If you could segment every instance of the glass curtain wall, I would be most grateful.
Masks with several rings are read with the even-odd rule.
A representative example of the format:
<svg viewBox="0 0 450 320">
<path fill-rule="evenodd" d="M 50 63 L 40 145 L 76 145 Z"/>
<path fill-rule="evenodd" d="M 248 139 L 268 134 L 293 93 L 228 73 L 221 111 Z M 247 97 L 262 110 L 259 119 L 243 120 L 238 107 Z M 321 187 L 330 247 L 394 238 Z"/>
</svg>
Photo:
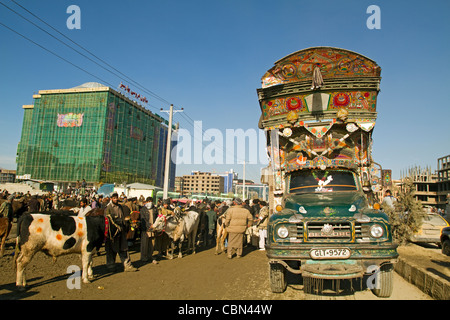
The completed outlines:
<svg viewBox="0 0 450 320">
<path fill-rule="evenodd" d="M 98 181 L 100 175 L 102 147 L 105 123 L 105 104 L 107 92 L 67 93 L 43 95 L 35 100 L 32 116 L 28 115 L 28 110 L 25 111 L 23 131 L 19 149 L 18 170 L 22 174 L 30 174 L 32 179 L 37 179 L 57 181 L 73 181 L 85 179 L 89 181 Z"/>
<path fill-rule="evenodd" d="M 43 93 L 35 97 L 34 107 L 24 108 L 24 116 L 21 140 L 18 146 L 17 175 L 29 174 L 31 179 L 46 180 L 57 182 L 75 182 L 83 179 L 91 183 L 130 183 L 139 182 L 158 186 L 162 184 L 162 180 L 167 130 L 164 119 L 136 105 L 113 90 L 75 92 Z"/>
</svg>

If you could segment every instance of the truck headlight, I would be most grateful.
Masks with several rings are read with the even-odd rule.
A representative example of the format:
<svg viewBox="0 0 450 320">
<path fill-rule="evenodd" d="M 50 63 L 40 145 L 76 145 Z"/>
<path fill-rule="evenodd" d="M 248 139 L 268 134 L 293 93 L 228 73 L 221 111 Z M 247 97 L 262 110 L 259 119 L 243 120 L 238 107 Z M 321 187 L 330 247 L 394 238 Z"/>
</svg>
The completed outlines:
<svg viewBox="0 0 450 320">
<path fill-rule="evenodd" d="M 383 236 L 384 232 L 384 230 L 382 226 L 377 224 L 375 224 L 371 226 L 369 232 L 370 230 L 370 235 L 375 238 L 379 238 Z"/>
<path fill-rule="evenodd" d="M 287 228 L 283 226 L 282 226 L 277 229 L 277 233 L 280 238 L 286 238 L 288 236 L 289 232 Z"/>
</svg>

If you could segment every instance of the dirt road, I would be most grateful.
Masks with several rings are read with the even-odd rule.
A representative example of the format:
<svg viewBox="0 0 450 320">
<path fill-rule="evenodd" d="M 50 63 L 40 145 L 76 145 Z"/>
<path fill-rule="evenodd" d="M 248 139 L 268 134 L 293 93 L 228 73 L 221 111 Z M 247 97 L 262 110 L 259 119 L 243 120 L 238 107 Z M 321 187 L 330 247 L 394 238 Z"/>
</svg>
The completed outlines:
<svg viewBox="0 0 450 320">
<path fill-rule="evenodd" d="M 42 253 L 36 254 L 26 271 L 29 288 L 24 292 L 18 292 L 15 288 L 15 276 L 12 253 L 14 248 L 12 238 L 8 243 L 5 256 L 0 259 L 0 300 L 12 299 L 53 300 L 77 300 L 88 299 L 109 300 L 113 299 L 148 300 L 306 300 L 310 299 L 317 300 L 373 300 L 378 299 L 367 289 L 352 291 L 343 284 L 344 290 L 338 294 L 331 292 L 325 292 L 321 295 L 304 295 L 302 282 L 298 277 L 288 276 L 288 289 L 282 294 L 273 294 L 269 288 L 267 258 L 264 251 L 259 251 L 252 248 L 246 248 L 241 259 L 228 259 L 225 254 L 215 255 L 213 248 L 200 248 L 196 254 L 170 260 L 163 259 L 157 265 L 139 263 L 138 245 L 131 247 L 131 259 L 139 271 L 131 273 L 120 272 L 112 273 L 106 270 L 104 248 L 101 249 L 101 255 L 94 258 L 94 268 L 95 280 L 89 284 L 81 284 L 80 289 L 69 289 L 68 285 L 77 283 L 69 278 L 72 274 L 67 268 L 72 265 L 81 266 L 81 260 L 78 255 L 74 255 L 59 257 L 56 262 Z M 406 300 L 415 299 L 430 299 L 427 295 L 395 274 L 394 292 L 390 299 Z"/>
</svg>

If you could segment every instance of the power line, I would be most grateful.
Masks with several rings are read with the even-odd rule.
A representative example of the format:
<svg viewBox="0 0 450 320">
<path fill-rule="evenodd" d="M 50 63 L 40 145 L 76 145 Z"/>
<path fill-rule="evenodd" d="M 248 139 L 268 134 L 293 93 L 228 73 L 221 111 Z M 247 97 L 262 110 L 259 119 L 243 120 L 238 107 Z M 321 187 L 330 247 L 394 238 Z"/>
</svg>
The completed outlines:
<svg viewBox="0 0 450 320">
<path fill-rule="evenodd" d="M 14 33 L 22 37 L 37 46 L 67 63 L 80 70 L 97 79 L 103 83 L 107 84 L 112 87 L 115 87 L 107 81 L 99 77 L 79 66 L 75 64 L 56 53 L 49 49 L 48 49 L 31 39 L 19 32 L 0 22 L 0 25 L 4 27 Z M 230 153 L 227 148 L 216 143 L 216 141 L 211 142 L 219 147 L 225 153 L 233 155 L 235 161 L 239 161 L 239 158 L 233 153 L 235 152 Z M 190 116 L 186 116 L 185 119 L 188 123 L 192 125 L 195 130 L 196 127 L 195 122 Z M 206 135 L 206 132 L 201 128 L 197 126 L 198 129 L 201 129 L 203 135 Z M 206 142 L 201 139 L 201 140 L 202 146 Z M 182 116 L 185 113 L 181 113 Z M 193 138 L 196 139 L 196 137 Z"/>
<path fill-rule="evenodd" d="M 67 47 L 71 49 L 77 53 L 95 64 L 105 70 L 112 74 L 120 79 L 123 79 L 118 74 L 105 67 L 91 58 L 86 55 L 65 42 L 53 35 L 22 15 L 6 5 L 0 1 L 0 4 L 31 24 Z M 31 14 L 48 26 L 87 52 L 102 62 L 122 75 L 130 81 L 137 84 L 137 86 L 141 86 L 141 85 L 104 61 L 95 55 L 66 36 L 50 25 L 44 21 L 22 6 L 18 4 L 12 0 L 12 1 Z M 169 103 L 167 101 L 144 87 L 142 87 L 141 90 L 145 91 L 155 98 L 156 98 L 165 103 Z M 149 106 L 157 110 L 159 109 L 153 106 L 154 105 L 149 104 Z M 111 87 L 115 87 L 114 85 Z"/>
<path fill-rule="evenodd" d="M 0 22 L 0 25 L 8 29 L 12 32 L 22 37 L 35 45 L 48 52 L 62 60 L 69 64 L 86 73 L 100 81 L 109 85 L 110 86 L 115 87 L 107 81 L 97 76 L 82 68 L 66 59 L 54 52 L 46 48 L 38 43 L 34 41 L 17 31 Z"/>
<path fill-rule="evenodd" d="M 125 74 L 120 71 L 113 66 L 90 51 L 81 45 L 65 35 L 54 27 L 26 8 L 18 3 L 14 0 L 10 0 L 24 10 L 43 23 L 62 36 L 100 61 L 120 74 L 131 82 L 135 85 L 141 87 L 141 89 L 162 102 L 170 105 L 170 102 L 161 97 L 152 91 L 146 88 L 138 82 L 132 79 Z M 15 11 L 9 8 L 10 10 Z M 71 48 L 74 50 L 76 49 Z"/>
<path fill-rule="evenodd" d="M 155 97 L 157 97 L 161 101 L 170 104 L 168 101 L 152 92 L 130 78 L 94 54 L 90 51 L 74 41 L 46 22 L 39 17 L 23 6 L 19 4 L 14 0 L 10 0 L 13 2 L 24 10 L 55 31 L 79 47 L 93 56 L 131 81 L 131 82 L 136 83 L 144 88 L 144 91 L 149 92 Z M 106 68 L 87 56 L 66 43 L 48 32 L 28 19 L 6 5 L 0 1 L 2 5 L 39 29 L 66 46 L 73 50 L 79 54 L 112 74 L 120 78 L 117 74 Z M 180 114 L 189 122 L 190 120 L 194 129 L 195 129 L 195 122 L 188 114 L 184 113 Z M 239 159 L 233 154 L 234 158 L 239 162 Z M 225 147 L 224 152 L 229 154 Z M 203 134 L 206 134 L 205 131 L 201 129 Z M 213 143 L 220 147 L 215 141 Z M 156 109 L 158 109 L 151 105 L 149 105 Z"/>
<path fill-rule="evenodd" d="M 110 68 L 117 72 L 114 72 L 103 66 L 86 55 L 60 39 L 53 35 L 5 4 L 0 1 L 0 4 L 31 24 L 64 45 L 108 72 L 119 78 L 121 78 L 118 73 L 127 79 L 142 90 L 163 103 L 170 104 L 167 100 L 161 97 L 152 91 L 146 88 L 138 82 L 132 79 L 81 45 L 71 39 L 49 24 L 32 12 L 14 0 L 11 1 L 34 17 L 59 34 Z M 39 47 L 50 53 L 80 70 L 108 85 L 114 88 L 115 86 L 103 79 L 82 68 L 36 42 L 15 30 L 0 22 L 0 24 L 4 27 L 17 34 Z M 234 153 L 234 149 L 232 153 L 227 150 L 226 146 L 221 146 L 214 140 L 212 143 L 219 147 L 226 154 L 231 154 L 236 161 L 243 160 L 238 158 Z M 196 126 L 195 122 L 187 113 L 182 113 L 181 115 L 195 130 Z M 157 110 L 158 108 L 148 103 L 149 106 Z M 203 135 L 207 135 L 205 131 L 197 126 L 202 131 Z M 201 140 L 202 146 L 205 141 Z"/>
<path fill-rule="evenodd" d="M 24 10 L 59 34 L 90 54 L 94 57 L 99 60 L 131 81 L 131 82 L 136 83 L 143 88 L 144 91 L 149 92 L 155 97 L 161 101 L 170 104 L 168 101 L 144 87 L 127 76 L 90 51 L 71 39 L 49 24 L 32 12 L 23 6 L 18 3 L 14 0 L 10 0 L 13 2 Z M 89 60 L 102 68 L 107 71 L 116 76 L 118 75 L 109 70 L 84 54 L 67 44 L 63 41 L 54 36 L 31 21 L 18 13 L 14 10 L 4 4 L 0 0 L 0 3 L 5 7 L 30 23 L 63 44 Z M 181 115 L 186 119 L 188 118 L 191 122 L 195 130 L 195 122 L 189 115 L 185 113 Z M 156 109 L 158 109 L 151 105 L 149 105 Z M 205 134 L 204 130 L 201 131 Z"/>
</svg>

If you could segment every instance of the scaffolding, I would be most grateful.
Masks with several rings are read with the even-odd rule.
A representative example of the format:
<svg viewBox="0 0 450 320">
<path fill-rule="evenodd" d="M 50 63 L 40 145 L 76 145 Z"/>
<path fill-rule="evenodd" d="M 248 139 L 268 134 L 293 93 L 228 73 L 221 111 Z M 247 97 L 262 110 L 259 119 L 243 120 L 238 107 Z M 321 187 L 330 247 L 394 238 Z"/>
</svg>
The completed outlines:
<svg viewBox="0 0 450 320">
<path fill-rule="evenodd" d="M 24 116 L 21 140 L 18 147 L 17 169 L 18 175 L 28 174 L 34 179 L 39 179 L 65 183 L 75 182 L 84 179 L 89 183 L 125 183 L 138 182 L 157 185 L 157 173 L 163 171 L 164 163 L 160 162 L 161 154 L 166 149 L 161 147 L 162 139 L 161 134 L 168 129 L 164 119 L 152 113 L 109 87 L 79 88 L 41 91 L 34 98 L 34 106 L 24 106 Z"/>
</svg>

